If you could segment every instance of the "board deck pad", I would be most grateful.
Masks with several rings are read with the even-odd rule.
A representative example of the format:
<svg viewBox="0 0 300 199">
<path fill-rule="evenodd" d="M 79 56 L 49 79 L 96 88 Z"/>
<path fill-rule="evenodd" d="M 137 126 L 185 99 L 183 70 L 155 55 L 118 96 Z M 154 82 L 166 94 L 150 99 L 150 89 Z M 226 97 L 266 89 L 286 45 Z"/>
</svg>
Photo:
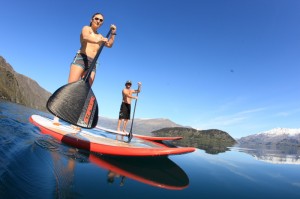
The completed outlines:
<svg viewBox="0 0 300 199">
<path fill-rule="evenodd" d="M 32 123 L 40 129 L 42 133 L 50 135 L 62 142 L 77 148 L 108 155 L 123 156 L 162 156 L 180 154 L 187 153 L 195 151 L 195 148 L 191 147 L 169 147 L 164 144 L 153 141 L 142 139 L 136 137 L 132 138 L 131 142 L 127 144 L 127 136 L 122 135 L 98 130 L 91 129 L 85 130 L 77 131 L 71 127 L 68 123 L 61 121 L 61 125 L 54 125 L 52 119 L 37 115 L 32 115 L 29 120 Z"/>
</svg>

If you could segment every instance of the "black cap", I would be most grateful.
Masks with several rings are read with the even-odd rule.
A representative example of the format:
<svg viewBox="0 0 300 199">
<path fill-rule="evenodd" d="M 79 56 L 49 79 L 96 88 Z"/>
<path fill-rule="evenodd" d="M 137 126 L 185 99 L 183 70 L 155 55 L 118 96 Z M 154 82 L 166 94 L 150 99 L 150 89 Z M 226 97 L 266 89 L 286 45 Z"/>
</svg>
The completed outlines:
<svg viewBox="0 0 300 199">
<path fill-rule="evenodd" d="M 128 81 L 126 81 L 125 85 L 129 84 L 132 85 L 132 83 L 129 79 Z"/>
</svg>

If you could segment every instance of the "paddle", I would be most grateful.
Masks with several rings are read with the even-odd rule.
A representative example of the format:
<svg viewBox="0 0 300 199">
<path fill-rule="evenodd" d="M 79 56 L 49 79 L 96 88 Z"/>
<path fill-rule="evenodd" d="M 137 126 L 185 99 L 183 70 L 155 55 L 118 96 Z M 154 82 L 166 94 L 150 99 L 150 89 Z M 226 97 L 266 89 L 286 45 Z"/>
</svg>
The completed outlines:
<svg viewBox="0 0 300 199">
<path fill-rule="evenodd" d="M 103 42 L 94 59 L 84 78 L 78 81 L 71 83 L 65 85 L 56 90 L 50 97 L 47 102 L 47 109 L 54 115 L 61 119 L 74 125 L 79 126 L 85 128 L 93 128 L 97 125 L 98 119 L 98 106 L 96 98 L 93 92 L 89 83 L 89 79 L 92 71 L 95 67 L 98 58 L 104 46 Z M 111 28 L 106 37 L 107 39 L 111 32 Z"/>
<path fill-rule="evenodd" d="M 132 133 L 133 135 L 132 131 L 134 120 L 135 111 L 136 109 L 137 100 L 136 98 L 135 102 L 133 115 L 132 120 L 130 131 L 128 135 L 128 142 L 127 140 L 128 144 L 131 140 L 133 136 Z M 140 86 L 141 86 L 139 83 L 138 90 L 140 90 Z M 137 95 L 138 97 L 138 93 L 139 93 L 138 91 Z"/>
</svg>

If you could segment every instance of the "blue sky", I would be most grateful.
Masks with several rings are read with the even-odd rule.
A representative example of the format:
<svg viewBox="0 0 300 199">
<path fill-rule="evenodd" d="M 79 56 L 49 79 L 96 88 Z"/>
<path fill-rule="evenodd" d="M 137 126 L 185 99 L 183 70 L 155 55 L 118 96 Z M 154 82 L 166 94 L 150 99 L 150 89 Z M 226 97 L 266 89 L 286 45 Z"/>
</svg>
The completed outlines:
<svg viewBox="0 0 300 199">
<path fill-rule="evenodd" d="M 0 34 L 0 53 L 14 68 L 18 72 L 35 80 L 48 91 L 53 92 L 67 82 L 70 64 L 80 45 L 79 36 L 82 27 L 89 24 L 91 16 L 96 12 L 104 13 L 105 21 L 99 32 L 106 36 L 111 23 L 117 25 L 117 35 L 113 48 L 104 48 L 99 59 L 100 64 L 93 87 L 99 106 L 101 116 L 117 118 L 121 100 L 121 91 L 126 80 L 132 80 L 135 89 L 139 80 L 143 83 L 142 91 L 139 96 L 135 118 L 167 118 L 179 124 L 201 129 L 209 129 L 214 128 L 226 131 L 232 136 L 237 138 L 278 127 L 291 128 L 300 128 L 300 92 L 299 88 L 300 60 L 300 0 L 143 0 L 83 0 L 47 1 L 33 0 L 29 1 L 13 0 L 2 2 L 0 16 L 1 29 Z"/>
</svg>

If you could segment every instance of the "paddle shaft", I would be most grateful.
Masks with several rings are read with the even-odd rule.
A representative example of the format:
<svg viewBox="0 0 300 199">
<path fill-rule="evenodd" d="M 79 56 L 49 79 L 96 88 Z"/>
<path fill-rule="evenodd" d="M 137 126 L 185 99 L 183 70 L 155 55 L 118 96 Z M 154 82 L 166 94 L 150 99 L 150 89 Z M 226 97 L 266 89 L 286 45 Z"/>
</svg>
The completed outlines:
<svg viewBox="0 0 300 199">
<path fill-rule="evenodd" d="M 128 136 L 129 140 L 129 143 L 132 137 L 132 131 L 134 120 L 135 111 L 136 109 L 137 99 L 136 99 L 134 107 L 134 110 L 132 120 L 130 131 Z M 140 85 L 138 88 L 137 98 L 140 90 Z"/>
<path fill-rule="evenodd" d="M 96 65 L 97 60 L 104 46 L 104 42 L 103 42 L 100 47 L 90 66 L 88 70 L 86 75 L 85 76 L 83 80 L 86 82 L 89 81 L 89 80 L 91 73 L 95 67 Z M 110 35 L 112 30 L 111 28 L 106 36 L 107 39 Z"/>
</svg>

